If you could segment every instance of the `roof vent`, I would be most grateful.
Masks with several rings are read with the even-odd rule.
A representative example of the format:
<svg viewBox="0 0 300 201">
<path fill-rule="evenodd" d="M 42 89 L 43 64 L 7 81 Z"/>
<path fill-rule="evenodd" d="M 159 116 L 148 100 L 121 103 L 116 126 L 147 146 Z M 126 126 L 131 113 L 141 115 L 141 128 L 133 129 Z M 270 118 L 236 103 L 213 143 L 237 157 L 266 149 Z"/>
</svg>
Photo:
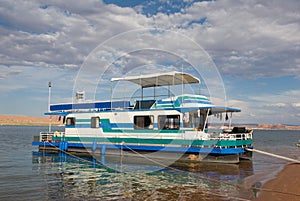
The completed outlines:
<svg viewBox="0 0 300 201">
<path fill-rule="evenodd" d="M 84 91 L 78 92 L 80 91 L 76 92 L 76 101 L 77 103 L 81 103 L 85 102 L 85 92 Z"/>
</svg>

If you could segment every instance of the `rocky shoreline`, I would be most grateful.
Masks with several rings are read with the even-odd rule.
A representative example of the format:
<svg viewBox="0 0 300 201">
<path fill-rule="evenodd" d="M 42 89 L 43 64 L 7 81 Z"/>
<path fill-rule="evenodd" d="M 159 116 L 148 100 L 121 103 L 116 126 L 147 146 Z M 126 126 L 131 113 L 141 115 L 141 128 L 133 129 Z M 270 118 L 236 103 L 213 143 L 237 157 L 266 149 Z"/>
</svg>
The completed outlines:
<svg viewBox="0 0 300 201">
<path fill-rule="evenodd" d="M 291 125 L 277 124 L 258 124 L 252 129 L 264 129 L 279 130 L 300 130 L 300 126 L 295 125 Z"/>
<path fill-rule="evenodd" d="M 255 130 L 300 130 L 300 125 L 293 125 L 277 124 L 236 124 L 231 126 L 236 126 L 240 127 L 244 127 Z M 227 128 L 228 126 L 224 125 L 223 128 Z"/>
<path fill-rule="evenodd" d="M 13 125 L 32 126 L 45 126 L 49 125 L 50 120 L 49 116 L 48 118 L 42 117 L 38 117 L 20 116 L 2 115 L 0 115 L 0 125 Z M 51 119 L 52 125 L 61 125 L 62 123 L 60 120 L 59 122 L 57 117 L 52 117 L 52 121 Z"/>
</svg>

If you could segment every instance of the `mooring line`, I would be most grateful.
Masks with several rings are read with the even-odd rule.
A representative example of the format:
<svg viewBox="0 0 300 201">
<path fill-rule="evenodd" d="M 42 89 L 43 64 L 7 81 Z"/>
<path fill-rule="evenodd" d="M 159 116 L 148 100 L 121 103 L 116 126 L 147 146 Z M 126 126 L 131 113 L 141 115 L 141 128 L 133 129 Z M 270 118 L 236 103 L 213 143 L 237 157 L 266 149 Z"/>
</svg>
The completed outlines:
<svg viewBox="0 0 300 201">
<path fill-rule="evenodd" d="M 278 158 L 289 161 L 296 163 L 300 163 L 300 160 L 290 158 L 283 156 L 282 156 L 275 154 L 264 151 L 258 150 L 259 149 L 254 149 L 244 148 L 248 151 L 255 152 L 266 155 Z"/>
</svg>

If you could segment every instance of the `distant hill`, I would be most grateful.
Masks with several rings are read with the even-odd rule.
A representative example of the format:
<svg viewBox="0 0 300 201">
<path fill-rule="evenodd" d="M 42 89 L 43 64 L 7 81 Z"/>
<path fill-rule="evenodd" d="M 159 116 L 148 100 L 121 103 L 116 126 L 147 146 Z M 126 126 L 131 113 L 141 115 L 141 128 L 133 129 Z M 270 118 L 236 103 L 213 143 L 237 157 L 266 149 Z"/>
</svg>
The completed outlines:
<svg viewBox="0 0 300 201">
<path fill-rule="evenodd" d="M 300 126 L 298 125 L 299 126 L 295 125 L 291 125 L 277 124 L 258 124 L 253 128 L 256 129 L 266 129 L 281 130 L 300 130 Z"/>
<path fill-rule="evenodd" d="M 19 116 L 18 116 L 0 115 L 0 125 L 28 125 L 28 126 L 32 125 L 41 126 L 45 126 L 49 124 L 50 118 L 40 117 Z M 62 123 L 62 121 L 57 121 L 59 120 L 55 117 L 52 117 L 52 125 L 61 125 Z"/>
<path fill-rule="evenodd" d="M 251 129 L 264 130 L 300 130 L 300 125 L 294 125 L 278 124 L 235 124 L 231 126 L 246 127 Z M 224 127 L 228 126 L 229 125 L 225 125 Z"/>
</svg>

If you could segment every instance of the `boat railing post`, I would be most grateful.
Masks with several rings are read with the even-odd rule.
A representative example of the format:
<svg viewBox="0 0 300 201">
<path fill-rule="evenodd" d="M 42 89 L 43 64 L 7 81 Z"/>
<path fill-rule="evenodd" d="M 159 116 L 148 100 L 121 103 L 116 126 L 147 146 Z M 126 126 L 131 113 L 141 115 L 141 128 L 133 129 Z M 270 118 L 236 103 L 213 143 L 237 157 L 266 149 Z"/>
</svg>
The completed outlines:
<svg viewBox="0 0 300 201">
<path fill-rule="evenodd" d="M 43 142 L 43 133 L 45 132 L 40 132 L 40 136 L 39 139 L 40 137 L 39 141 L 42 142 Z"/>
</svg>

